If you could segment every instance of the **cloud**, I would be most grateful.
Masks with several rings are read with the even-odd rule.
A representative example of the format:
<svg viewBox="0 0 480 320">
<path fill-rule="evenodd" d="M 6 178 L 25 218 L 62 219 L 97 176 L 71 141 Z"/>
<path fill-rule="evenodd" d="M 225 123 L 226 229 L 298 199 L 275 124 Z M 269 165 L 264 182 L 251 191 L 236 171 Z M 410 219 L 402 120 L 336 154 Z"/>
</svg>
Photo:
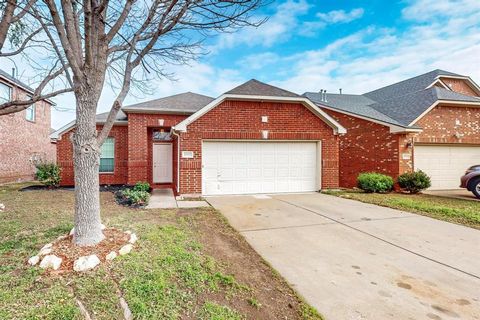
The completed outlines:
<svg viewBox="0 0 480 320">
<path fill-rule="evenodd" d="M 468 14 L 480 10 L 480 1 L 476 0 L 456 0 L 452 1 L 442 0 L 408 0 L 407 3 L 409 5 L 402 10 L 402 17 L 407 20 L 424 21 L 429 21 L 433 19 L 441 19 L 446 17 L 457 16 L 464 14 Z"/>
<path fill-rule="evenodd" d="M 283 57 L 296 62 L 291 65 L 287 76 L 273 82 L 282 87 L 300 93 L 307 91 L 317 91 L 322 88 L 336 93 L 340 87 L 344 93 L 361 93 L 439 68 L 470 76 L 476 79 L 480 79 L 480 26 L 480 14 L 479 5 L 467 0 L 454 3 L 465 6 L 461 9 L 455 9 L 445 12 L 443 8 L 450 9 L 450 1 L 442 1 L 432 9 L 436 14 L 430 14 L 428 22 L 416 15 L 417 10 L 423 10 L 421 5 L 427 6 L 430 2 L 426 0 L 409 4 L 403 11 L 403 18 L 412 22 L 404 29 L 384 28 L 373 25 L 337 40 L 320 49 L 298 53 L 291 57 Z"/>
<path fill-rule="evenodd" d="M 269 16 L 267 21 L 258 27 L 246 27 L 234 33 L 225 33 L 220 35 L 217 43 L 209 48 L 212 53 L 218 53 L 220 50 L 235 47 L 241 45 L 270 47 L 277 43 L 289 40 L 294 34 L 293 30 L 300 24 L 299 17 L 307 13 L 310 7 L 306 0 L 287 0 L 276 7 L 275 12 Z M 252 17 L 254 21 L 257 20 L 259 21 L 265 18 L 265 16 Z"/>
<path fill-rule="evenodd" d="M 364 13 L 364 8 L 355 8 L 348 12 L 344 10 L 335 10 L 325 13 L 320 12 L 315 15 L 323 22 L 327 24 L 343 23 L 347 23 L 358 19 L 362 17 Z"/>
</svg>

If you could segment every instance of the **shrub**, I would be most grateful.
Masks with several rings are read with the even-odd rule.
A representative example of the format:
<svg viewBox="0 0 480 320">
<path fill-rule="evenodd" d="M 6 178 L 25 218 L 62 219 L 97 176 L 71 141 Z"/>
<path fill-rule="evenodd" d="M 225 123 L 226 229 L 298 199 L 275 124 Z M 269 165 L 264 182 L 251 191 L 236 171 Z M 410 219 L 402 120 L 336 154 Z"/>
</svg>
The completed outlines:
<svg viewBox="0 0 480 320">
<path fill-rule="evenodd" d="M 36 178 L 43 184 L 50 187 L 55 187 L 59 185 L 61 179 L 60 174 L 61 170 L 59 166 L 54 163 L 42 163 L 44 162 L 36 164 Z"/>
<path fill-rule="evenodd" d="M 383 174 L 371 172 L 362 173 L 357 177 L 358 187 L 366 192 L 371 192 L 384 193 L 392 190 L 394 183 L 393 179 L 389 176 Z"/>
<path fill-rule="evenodd" d="M 140 191 L 128 188 L 128 189 L 121 190 L 115 193 L 118 202 L 123 205 L 134 206 L 142 206 L 147 205 L 150 197 L 150 195 L 148 192 L 140 190 Z"/>
<path fill-rule="evenodd" d="M 431 180 L 429 176 L 423 171 L 419 170 L 420 171 L 405 173 L 398 177 L 397 181 L 400 187 L 410 193 L 415 194 L 421 191 L 430 187 L 431 185 Z"/>
<path fill-rule="evenodd" d="M 142 191 L 149 192 L 150 190 L 150 184 L 147 182 L 143 182 L 139 181 L 141 182 L 137 182 L 133 188 L 133 190 L 138 191 Z"/>
</svg>

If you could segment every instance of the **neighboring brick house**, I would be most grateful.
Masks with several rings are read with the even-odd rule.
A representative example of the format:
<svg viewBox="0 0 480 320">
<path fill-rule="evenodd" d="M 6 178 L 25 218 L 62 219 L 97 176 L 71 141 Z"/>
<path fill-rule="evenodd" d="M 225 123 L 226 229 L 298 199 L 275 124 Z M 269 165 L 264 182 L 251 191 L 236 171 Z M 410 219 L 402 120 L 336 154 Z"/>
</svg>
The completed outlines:
<svg viewBox="0 0 480 320">
<path fill-rule="evenodd" d="M 7 115 L 0 116 L 0 183 L 33 180 L 35 171 L 35 162 L 40 161 L 55 161 L 56 157 L 56 146 L 52 144 L 50 139 L 51 129 L 51 110 L 52 102 L 43 100 L 36 103 L 25 110 Z M 17 79 L 0 70 L 0 104 L 13 99 L 27 99 L 29 95 L 33 94 L 33 90 Z"/>
<path fill-rule="evenodd" d="M 461 177 L 467 168 L 480 163 L 480 88 L 471 78 L 442 70 L 436 70 L 383 88 L 360 95 L 313 93 L 308 92 L 304 94 L 347 129 L 347 134 L 340 137 L 340 162 L 339 166 L 341 187 L 354 187 L 359 173 L 369 171 L 383 172 L 395 178 L 400 174 L 414 170 L 423 170 L 432 177 L 432 189 L 455 189 L 459 187 Z"/>
<path fill-rule="evenodd" d="M 155 187 L 171 187 L 179 194 L 229 194 L 315 191 L 324 188 L 338 188 L 338 134 L 345 133 L 345 129 L 305 97 L 257 81 L 251 80 L 215 99 L 190 92 L 125 107 L 120 112 L 108 138 L 102 147 L 100 165 L 100 184 L 133 184 L 139 181 L 147 181 Z M 69 137 L 76 125 L 72 122 L 56 132 L 53 137 L 57 139 L 57 162 L 62 168 L 62 185 L 73 185 L 72 145 Z M 99 130 L 102 126 L 108 114 L 101 114 L 96 117 Z"/>
</svg>

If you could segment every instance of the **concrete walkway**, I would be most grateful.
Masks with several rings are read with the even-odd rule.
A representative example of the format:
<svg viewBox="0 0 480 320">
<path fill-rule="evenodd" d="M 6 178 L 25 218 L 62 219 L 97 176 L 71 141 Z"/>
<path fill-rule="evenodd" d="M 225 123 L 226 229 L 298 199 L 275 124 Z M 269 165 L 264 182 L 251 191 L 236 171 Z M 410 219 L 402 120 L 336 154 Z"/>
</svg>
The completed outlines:
<svg viewBox="0 0 480 320">
<path fill-rule="evenodd" d="M 172 189 L 166 189 L 155 189 L 153 190 L 150 198 L 149 203 L 146 209 L 161 209 L 184 208 L 188 208 L 209 207 L 210 205 L 205 201 L 177 201 L 175 197 Z"/>
<path fill-rule="evenodd" d="M 209 202 L 223 213 L 229 221 L 266 260 L 311 304 L 329 319 L 480 319 L 480 231 L 430 218 L 359 202 L 316 193 L 305 194 L 278 195 L 267 197 L 241 196 L 209 197 Z"/>
</svg>

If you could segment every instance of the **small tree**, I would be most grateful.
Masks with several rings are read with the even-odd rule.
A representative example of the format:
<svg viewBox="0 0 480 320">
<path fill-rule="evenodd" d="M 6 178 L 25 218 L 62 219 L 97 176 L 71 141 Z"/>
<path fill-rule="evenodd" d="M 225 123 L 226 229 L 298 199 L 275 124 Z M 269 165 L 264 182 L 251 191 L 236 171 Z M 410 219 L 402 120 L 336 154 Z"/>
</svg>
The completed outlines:
<svg viewBox="0 0 480 320">
<path fill-rule="evenodd" d="M 59 166 L 54 163 L 41 162 L 36 165 L 36 178 L 43 184 L 49 187 L 56 187 L 59 185 L 61 178 L 60 174 L 61 170 Z"/>
<path fill-rule="evenodd" d="M 410 193 L 415 194 L 430 187 L 431 185 L 431 180 L 429 176 L 423 171 L 420 170 L 415 172 L 408 172 L 403 174 L 398 177 L 397 181 L 400 187 Z"/>
<path fill-rule="evenodd" d="M 74 242 L 78 245 L 95 245 L 104 238 L 101 228 L 99 196 L 99 164 L 100 148 L 112 128 L 115 118 L 131 88 L 133 82 L 166 76 L 165 67 L 172 63 L 182 64 L 199 55 L 202 42 L 206 37 L 218 32 L 230 32 L 245 26 L 256 26 L 263 21 L 252 21 L 252 12 L 262 5 L 262 0 L 153 0 L 149 1 L 127 0 L 86 0 L 82 1 L 64 0 L 53 0 L 33 1 L 22 7 L 19 2 L 8 0 L 9 17 L 19 16 L 18 12 L 26 11 L 21 22 L 26 27 L 15 35 L 22 40 L 17 41 L 17 49 L 12 55 L 18 54 L 33 46 L 40 51 L 47 61 L 44 76 L 30 99 L 10 101 L 0 105 L 0 115 L 20 111 L 37 101 L 65 92 L 73 91 L 76 101 L 76 127 L 72 137 L 75 181 L 75 225 Z M 112 104 L 111 109 L 101 131 L 97 133 L 95 118 L 98 102 L 107 80 L 119 91 Z M 12 26 L 2 19 L 0 25 Z"/>
</svg>

